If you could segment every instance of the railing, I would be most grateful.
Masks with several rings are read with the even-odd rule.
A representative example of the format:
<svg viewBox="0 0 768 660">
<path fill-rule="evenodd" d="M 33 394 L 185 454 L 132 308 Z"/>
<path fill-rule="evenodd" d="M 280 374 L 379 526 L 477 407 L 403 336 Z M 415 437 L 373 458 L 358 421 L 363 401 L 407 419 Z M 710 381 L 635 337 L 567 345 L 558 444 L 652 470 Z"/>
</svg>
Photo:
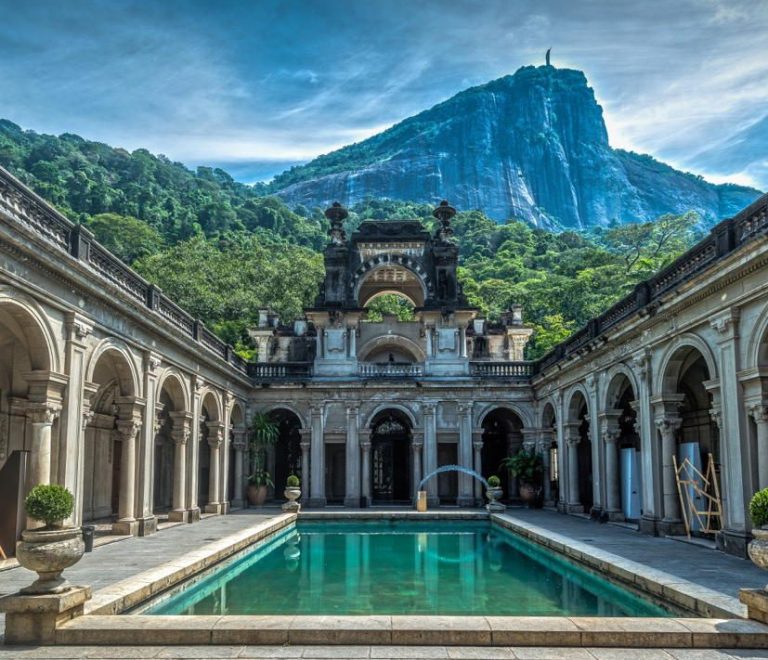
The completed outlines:
<svg viewBox="0 0 768 660">
<path fill-rule="evenodd" d="M 558 345 L 533 365 L 534 373 L 545 370 L 602 336 L 610 329 L 633 314 L 645 309 L 647 313 L 653 313 L 661 298 L 690 280 L 751 240 L 768 233 L 768 195 L 764 195 L 733 218 L 722 221 L 712 229 L 709 235 L 656 275 L 638 284 L 633 291 L 599 316 L 594 318 L 576 333 Z"/>
<path fill-rule="evenodd" d="M 530 378 L 533 374 L 533 367 L 534 363 L 525 361 L 511 362 L 475 361 L 470 363 L 470 372 L 472 376 L 487 378 L 501 378 L 524 379 Z"/>
<path fill-rule="evenodd" d="M 363 362 L 358 364 L 358 376 L 365 378 L 409 378 L 420 377 L 424 375 L 424 369 L 423 364 L 413 363 L 367 363 Z"/>
<path fill-rule="evenodd" d="M 233 349 L 207 329 L 202 322 L 194 318 L 97 242 L 84 226 L 73 223 L 4 169 L 0 167 L 0 216 L 4 216 L 40 237 L 56 248 L 66 252 L 86 265 L 96 274 L 118 288 L 121 292 L 155 312 L 184 335 L 197 342 L 218 357 L 225 360 L 239 372 L 246 373 L 246 362 L 234 353 Z"/>
<path fill-rule="evenodd" d="M 306 362 L 277 362 L 275 363 L 251 363 L 247 365 L 248 373 L 254 380 L 283 379 L 288 379 L 295 378 L 300 379 L 312 377 L 312 363 Z"/>
</svg>

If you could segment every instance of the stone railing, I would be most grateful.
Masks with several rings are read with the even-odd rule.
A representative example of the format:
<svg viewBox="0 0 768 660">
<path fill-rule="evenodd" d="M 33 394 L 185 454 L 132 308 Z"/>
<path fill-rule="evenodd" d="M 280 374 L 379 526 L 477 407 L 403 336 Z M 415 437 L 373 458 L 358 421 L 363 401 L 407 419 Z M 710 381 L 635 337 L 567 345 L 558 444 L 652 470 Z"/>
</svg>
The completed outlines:
<svg viewBox="0 0 768 660">
<path fill-rule="evenodd" d="M 251 363 L 247 365 L 248 374 L 255 380 L 288 379 L 304 379 L 312 376 L 312 363 L 308 362 L 284 362 L 266 363 L 263 362 L 259 363 Z"/>
<path fill-rule="evenodd" d="M 533 374 L 533 369 L 534 363 L 529 361 L 518 361 L 514 362 L 498 361 L 472 361 L 470 364 L 470 372 L 472 376 L 486 378 L 529 379 Z"/>
<path fill-rule="evenodd" d="M 409 378 L 420 377 L 424 375 L 424 364 L 414 363 L 369 363 L 363 362 L 358 364 L 358 375 L 363 378 Z"/>
<path fill-rule="evenodd" d="M 632 292 L 553 349 L 536 363 L 533 371 L 537 372 L 547 369 L 570 355 L 589 350 L 591 344 L 602 337 L 609 330 L 633 314 L 641 312 L 652 314 L 661 303 L 663 297 L 675 291 L 701 273 L 747 243 L 768 233 L 768 195 L 764 195 L 733 218 L 722 221 L 712 229 L 709 235 L 657 274 L 637 285 Z"/>
<path fill-rule="evenodd" d="M 64 251 L 87 266 L 98 276 L 109 282 L 125 295 L 149 309 L 190 339 L 196 341 L 208 351 L 226 361 L 241 373 L 246 373 L 246 362 L 234 354 L 233 349 L 207 329 L 201 321 L 197 320 L 164 295 L 160 289 L 148 282 L 97 242 L 88 229 L 69 220 L 4 169 L 0 167 L 0 218 L 17 224 L 48 242 L 53 248 Z"/>
</svg>

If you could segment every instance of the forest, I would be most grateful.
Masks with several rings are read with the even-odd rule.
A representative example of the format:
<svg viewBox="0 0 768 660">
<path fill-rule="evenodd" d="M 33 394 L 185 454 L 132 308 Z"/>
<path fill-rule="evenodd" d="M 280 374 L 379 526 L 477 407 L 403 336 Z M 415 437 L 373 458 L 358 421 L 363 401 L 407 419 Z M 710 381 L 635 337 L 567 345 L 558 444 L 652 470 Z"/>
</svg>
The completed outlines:
<svg viewBox="0 0 768 660">
<path fill-rule="evenodd" d="M 256 358 L 246 330 L 255 323 L 259 308 L 271 308 L 287 323 L 312 303 L 323 275 L 322 251 L 328 227 L 321 208 L 289 208 L 262 185 L 248 186 L 237 182 L 223 170 L 200 167 L 195 171 L 142 149 L 129 152 L 66 133 L 58 137 L 26 131 L 6 120 L 0 120 L 0 164 L 73 220 L 89 227 L 99 241 L 231 344 L 247 359 Z M 700 224 L 695 213 L 650 219 L 581 232 L 550 232 L 511 218 L 501 225 L 477 210 L 462 210 L 452 222 L 460 252 L 460 279 L 470 303 L 493 320 L 514 303 L 524 306 L 524 320 L 536 330 L 527 350 L 529 359 L 537 358 L 631 290 L 636 283 L 668 264 L 700 238 Z M 432 206 L 392 200 L 367 200 L 351 207 L 346 229 L 351 232 L 363 219 L 419 219 L 428 229 L 433 229 Z M 408 314 L 394 301 L 387 301 L 399 315 Z"/>
</svg>

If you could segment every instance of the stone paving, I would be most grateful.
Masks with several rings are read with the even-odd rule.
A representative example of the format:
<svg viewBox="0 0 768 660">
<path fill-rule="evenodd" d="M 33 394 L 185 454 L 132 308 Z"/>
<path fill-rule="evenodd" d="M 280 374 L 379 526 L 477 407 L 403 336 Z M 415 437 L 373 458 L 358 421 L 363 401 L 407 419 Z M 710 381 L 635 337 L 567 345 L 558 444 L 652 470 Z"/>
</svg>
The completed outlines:
<svg viewBox="0 0 768 660">
<path fill-rule="evenodd" d="M 0 660 L 31 658 L 62 659 L 85 658 L 200 658 L 317 659 L 350 660 L 364 659 L 463 660 L 719 660 L 766 658 L 766 651 L 734 650 L 656 649 L 562 648 L 522 647 L 360 646 L 243 646 L 167 647 L 145 646 L 123 647 L 42 647 L 36 648 L 0 647 Z"/>
<path fill-rule="evenodd" d="M 768 581 L 768 572 L 762 571 L 749 561 L 695 544 L 661 537 L 646 536 L 622 526 L 605 524 L 579 517 L 561 514 L 550 511 L 516 508 L 506 511 L 513 517 L 617 555 L 622 557 L 677 576 L 683 579 L 726 594 L 738 598 L 740 588 L 753 588 L 764 587 Z"/>
</svg>

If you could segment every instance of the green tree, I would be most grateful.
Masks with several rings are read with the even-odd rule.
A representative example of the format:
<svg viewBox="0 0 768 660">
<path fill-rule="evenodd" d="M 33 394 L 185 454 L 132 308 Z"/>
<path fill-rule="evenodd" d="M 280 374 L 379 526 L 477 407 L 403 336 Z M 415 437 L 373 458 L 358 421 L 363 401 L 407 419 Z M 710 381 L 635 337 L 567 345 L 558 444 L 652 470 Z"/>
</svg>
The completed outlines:
<svg viewBox="0 0 768 660">
<path fill-rule="evenodd" d="M 87 224 L 88 229 L 92 231 L 97 241 L 125 262 L 131 264 L 137 260 L 159 252 L 164 246 L 164 240 L 158 231 L 139 219 L 129 216 L 124 216 L 113 213 L 104 213 L 91 217 Z"/>
</svg>

